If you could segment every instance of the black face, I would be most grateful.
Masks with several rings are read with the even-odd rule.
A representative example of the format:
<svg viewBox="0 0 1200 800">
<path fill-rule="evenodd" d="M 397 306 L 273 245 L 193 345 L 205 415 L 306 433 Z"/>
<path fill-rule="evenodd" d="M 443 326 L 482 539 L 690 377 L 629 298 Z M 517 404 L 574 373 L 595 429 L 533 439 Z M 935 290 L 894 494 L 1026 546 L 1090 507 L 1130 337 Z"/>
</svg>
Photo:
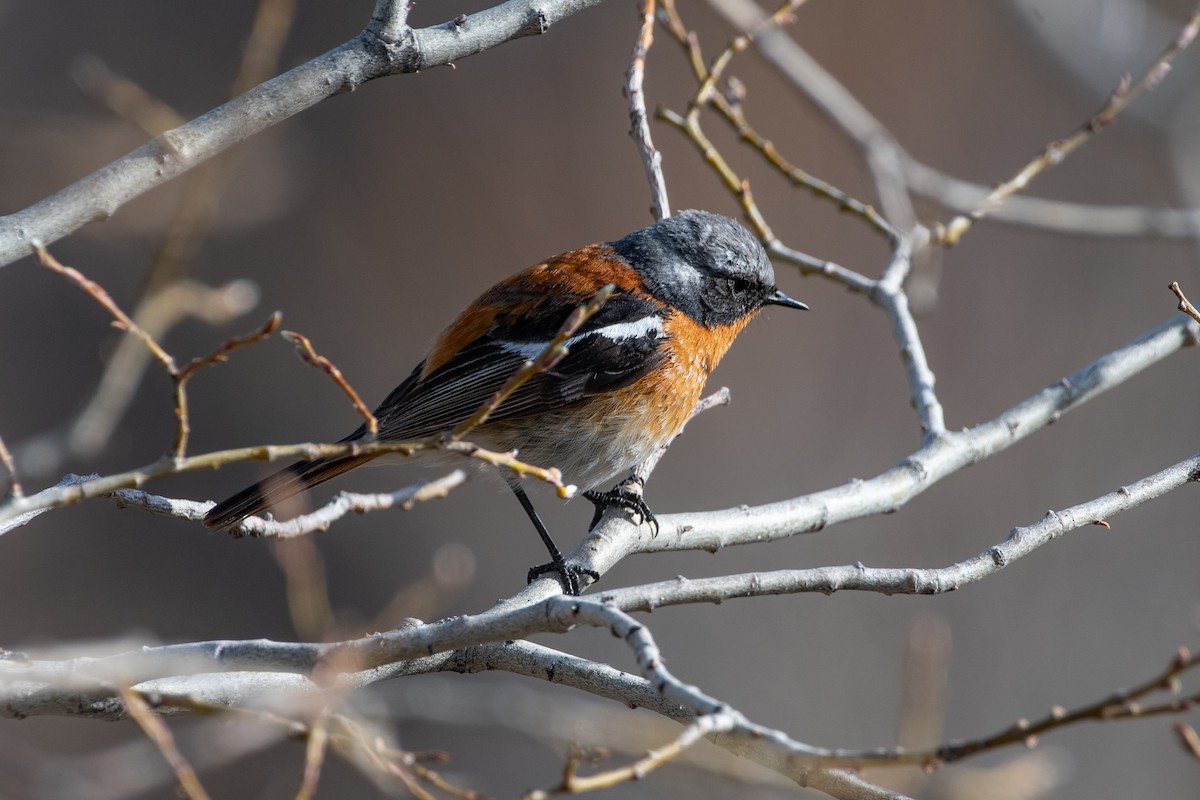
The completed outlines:
<svg viewBox="0 0 1200 800">
<path fill-rule="evenodd" d="M 707 327 L 730 324 L 768 304 L 776 304 L 804 308 L 802 304 L 777 291 L 771 263 L 757 239 L 735 220 L 705 211 L 687 210 L 631 234 L 610 245 L 626 262 L 640 273 L 652 294 Z"/>
</svg>

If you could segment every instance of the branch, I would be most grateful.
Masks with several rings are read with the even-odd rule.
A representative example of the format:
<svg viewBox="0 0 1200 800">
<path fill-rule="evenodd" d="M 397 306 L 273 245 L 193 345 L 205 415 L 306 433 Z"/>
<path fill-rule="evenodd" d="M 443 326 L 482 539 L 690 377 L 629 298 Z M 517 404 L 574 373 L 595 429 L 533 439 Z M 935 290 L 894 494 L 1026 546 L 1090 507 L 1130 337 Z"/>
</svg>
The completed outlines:
<svg viewBox="0 0 1200 800">
<path fill-rule="evenodd" d="M 854 480 L 843 486 L 761 506 L 709 512 L 660 516 L 661 535 L 629 545 L 641 553 L 667 550 L 706 550 L 712 552 L 729 545 L 755 543 L 823 530 L 827 526 L 876 514 L 894 512 L 942 479 L 964 467 L 1000 453 L 1090 399 L 1113 388 L 1179 350 L 1200 341 L 1200 326 L 1187 318 L 1174 318 L 1016 405 L 994 419 L 965 430 L 946 433 L 929 442 L 884 473 L 867 480 Z M 606 558 L 589 566 L 602 572 L 611 565 Z M 605 530 L 605 536 L 618 535 L 612 530 Z"/>
<path fill-rule="evenodd" d="M 1068 532 L 1091 525 L 1109 527 L 1108 518 L 1145 503 L 1186 484 L 1200 480 L 1200 455 L 1196 455 L 1140 480 L 1085 503 L 1059 511 L 1049 511 L 1038 523 L 1013 529 L 1004 541 L 961 562 L 942 568 L 871 568 L 862 564 L 795 570 L 779 570 L 704 579 L 680 579 L 607 592 L 602 596 L 625 610 L 650 610 L 669 605 L 720 601 L 731 598 L 814 592 L 829 594 L 844 590 L 894 594 L 934 595 L 955 591 L 994 575 L 1005 567 Z"/>
<path fill-rule="evenodd" d="M 286 521 L 249 517 L 236 527 L 237 534 L 260 538 L 291 538 L 327 529 L 333 522 L 350 513 L 366 513 L 397 508 L 408 511 L 416 504 L 427 500 L 444 498 L 450 491 L 466 482 L 468 474 L 463 470 L 454 470 L 441 478 L 431 481 L 420 481 L 395 492 L 372 494 L 341 492 L 320 509 Z M 155 514 L 188 521 L 201 521 L 213 504 L 152 495 L 141 490 L 121 489 L 108 495 L 119 508 L 135 508 Z"/>
<path fill-rule="evenodd" d="M 419 451 L 440 449 L 533 476 L 554 486 L 560 495 L 571 496 L 570 488 L 562 484 L 561 473 L 555 468 L 546 469 L 521 462 L 510 454 L 493 452 L 465 442 L 443 442 L 435 440 L 424 441 L 320 444 L 262 445 L 215 452 L 177 459 L 168 455 L 148 465 L 112 475 L 69 476 L 54 487 L 0 504 L 0 534 L 27 523 L 31 518 L 47 510 L 92 498 L 106 496 L 122 489 L 136 489 L 157 478 L 197 471 L 214 469 L 228 464 L 249 461 L 274 461 L 284 459 L 312 459 L 353 455 L 412 454 Z"/>
<path fill-rule="evenodd" d="M 663 170 L 661 153 L 655 148 L 649 127 L 643 86 L 646 61 L 653 39 L 655 0 L 642 0 L 640 12 L 640 33 L 634 48 L 626 75 L 625 94 L 628 100 L 631 125 L 629 134 L 637 147 L 650 188 L 651 196 L 651 211 L 656 221 L 666 218 L 671 214 Z"/>
<path fill-rule="evenodd" d="M 347 397 L 356 411 L 363 419 L 367 435 L 365 441 L 374 441 L 378 431 L 378 420 L 356 391 L 348 382 L 340 370 L 327 358 L 317 353 L 308 338 L 294 331 L 282 331 L 281 335 L 295 346 L 297 354 L 303 362 L 325 373 Z"/>
<path fill-rule="evenodd" d="M 1194 238 L 1200 225 L 1200 209 L 1123 205 L 1096 205 L 1013 194 L 988 214 L 992 220 L 1012 225 L 1020 225 L 1062 234 L 1113 237 Z M 906 152 L 904 169 L 910 189 L 916 193 L 935 200 L 952 211 L 968 213 L 980 207 L 992 188 L 957 178 L 918 161 Z"/>
<path fill-rule="evenodd" d="M 1173 282 L 1168 288 L 1175 294 L 1179 301 L 1177 310 L 1186 314 L 1198 322 L 1200 322 L 1200 312 L 1188 299 L 1185 295 L 1177 282 Z"/>
<path fill-rule="evenodd" d="M 58 473 L 71 458 L 92 459 L 105 447 L 133 398 L 151 358 L 150 352 L 137 337 L 124 336 L 119 338 L 94 393 L 76 419 L 60 428 L 23 440 L 14 446 L 15 458 L 27 476 L 44 477 Z M 182 320 L 193 317 L 214 325 L 224 324 L 250 311 L 258 303 L 258 289 L 247 280 L 235 280 L 221 287 L 212 288 L 190 280 L 179 280 L 146 298 L 131 316 L 136 324 L 157 341 Z"/>
<path fill-rule="evenodd" d="M 377 77 L 411 73 L 455 62 L 521 37 L 546 33 L 554 24 L 603 0 L 511 0 L 480 12 L 427 28 L 413 29 L 407 25 L 407 2 L 379 0 L 370 24 L 353 39 L 162 135 L 57 193 L 21 211 L 0 218 L 0 267 L 31 253 L 34 239 L 49 245 L 88 223 L 107 219 L 132 199 L 182 174 L 232 146 L 336 94 L 352 90 Z"/>
<path fill-rule="evenodd" d="M 887 128 L 875 118 L 857 98 L 844 87 L 799 45 L 778 28 L 767 28 L 754 38 L 754 44 L 763 56 L 849 136 L 862 151 L 874 179 L 884 216 L 890 225 L 897 230 L 909 230 L 915 226 L 917 218 L 909 197 L 903 171 L 904 152 Z M 768 14 L 752 0 L 710 0 L 710 5 L 739 30 L 753 30 Z"/>
<path fill-rule="evenodd" d="M 956 244 L 975 222 L 985 217 L 1009 196 L 1023 190 L 1032 179 L 1047 169 L 1058 165 L 1069 155 L 1104 129 L 1141 94 L 1157 85 L 1169 73 L 1173 59 L 1191 44 L 1200 30 L 1200 6 L 1197 6 L 1175 39 L 1135 83 L 1127 74 L 1100 110 L 1075 131 L 1062 139 L 1051 142 L 1013 177 L 996 187 L 972 213 L 957 216 L 938 232 L 939 241 L 948 246 Z"/>
</svg>

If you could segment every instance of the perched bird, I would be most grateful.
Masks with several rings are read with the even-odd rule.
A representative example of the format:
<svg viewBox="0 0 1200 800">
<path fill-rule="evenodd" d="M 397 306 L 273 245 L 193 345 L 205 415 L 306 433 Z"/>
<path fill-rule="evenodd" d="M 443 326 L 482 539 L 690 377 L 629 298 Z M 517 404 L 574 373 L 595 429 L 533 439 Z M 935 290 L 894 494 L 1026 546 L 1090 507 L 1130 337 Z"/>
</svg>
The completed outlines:
<svg viewBox="0 0 1200 800">
<path fill-rule="evenodd" d="M 609 283 L 616 287 L 609 300 L 567 341 L 568 353 L 553 368 L 534 377 L 509 396 L 468 439 L 491 450 L 517 450 L 521 460 L 541 466 L 555 466 L 599 508 L 615 504 L 637 509 L 648 522 L 654 518 L 639 496 L 620 485 L 610 491 L 596 491 L 650 456 L 681 429 L 699 398 L 708 377 L 740 331 L 765 305 L 808 308 L 777 289 L 771 263 L 757 239 L 734 219 L 690 209 L 634 232 L 617 241 L 590 245 L 551 258 L 496 284 L 466 308 L 436 340 L 429 354 L 376 409 L 379 441 L 421 440 L 452 428 L 482 406 L 519 367 L 542 352 L 572 311 Z M 274 504 L 372 460 L 375 455 L 351 455 L 298 462 L 214 506 L 203 519 L 208 527 L 228 527 Z M 552 555 L 550 563 L 530 570 L 529 579 L 552 570 L 561 573 L 568 593 L 579 594 L 582 574 L 594 574 L 565 561 L 513 473 L 506 479 Z M 364 425 L 342 442 L 365 439 Z"/>
</svg>

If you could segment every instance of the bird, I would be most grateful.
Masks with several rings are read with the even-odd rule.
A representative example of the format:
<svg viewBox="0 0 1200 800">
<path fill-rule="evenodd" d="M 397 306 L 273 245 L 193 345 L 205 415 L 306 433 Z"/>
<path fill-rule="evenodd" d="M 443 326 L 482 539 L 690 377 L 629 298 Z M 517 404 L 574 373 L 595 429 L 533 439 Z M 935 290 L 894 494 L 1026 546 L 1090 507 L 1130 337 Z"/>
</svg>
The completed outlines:
<svg viewBox="0 0 1200 800">
<path fill-rule="evenodd" d="M 378 442 L 426 439 L 455 427 L 488 401 L 514 372 L 543 351 L 571 313 L 605 286 L 613 286 L 608 300 L 566 341 L 567 354 L 548 370 L 534 376 L 503 401 L 467 438 L 491 450 L 515 451 L 524 462 L 555 467 L 597 507 L 592 526 L 607 506 L 618 505 L 634 510 L 657 529 L 656 520 L 631 478 L 606 491 L 601 489 L 670 442 L 688 420 L 708 378 L 738 334 L 765 307 L 809 308 L 777 289 L 772 264 L 758 239 L 735 219 L 705 211 L 687 209 L 613 241 L 586 246 L 549 258 L 497 283 L 476 299 L 437 337 L 424 360 L 375 409 Z M 202 522 L 210 528 L 227 528 L 281 501 L 373 460 L 377 454 L 354 454 L 299 461 L 211 507 Z M 505 469 L 506 480 L 550 553 L 551 562 L 530 569 L 527 580 L 558 571 L 567 594 L 580 595 L 586 577 L 600 576 L 565 560 L 514 473 Z M 341 442 L 370 441 L 365 423 Z"/>
</svg>

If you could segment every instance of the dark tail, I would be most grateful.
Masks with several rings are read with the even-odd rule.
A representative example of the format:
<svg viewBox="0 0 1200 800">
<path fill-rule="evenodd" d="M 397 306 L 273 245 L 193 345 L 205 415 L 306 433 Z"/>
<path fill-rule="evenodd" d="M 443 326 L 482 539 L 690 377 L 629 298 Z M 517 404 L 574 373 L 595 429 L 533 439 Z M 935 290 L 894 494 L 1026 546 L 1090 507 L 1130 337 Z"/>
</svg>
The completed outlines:
<svg viewBox="0 0 1200 800">
<path fill-rule="evenodd" d="M 205 526 L 213 528 L 225 528 L 236 524 L 247 517 L 262 511 L 280 502 L 370 461 L 375 456 L 349 456 L 298 462 L 266 478 L 219 503 L 207 512 L 203 520 Z"/>
</svg>

